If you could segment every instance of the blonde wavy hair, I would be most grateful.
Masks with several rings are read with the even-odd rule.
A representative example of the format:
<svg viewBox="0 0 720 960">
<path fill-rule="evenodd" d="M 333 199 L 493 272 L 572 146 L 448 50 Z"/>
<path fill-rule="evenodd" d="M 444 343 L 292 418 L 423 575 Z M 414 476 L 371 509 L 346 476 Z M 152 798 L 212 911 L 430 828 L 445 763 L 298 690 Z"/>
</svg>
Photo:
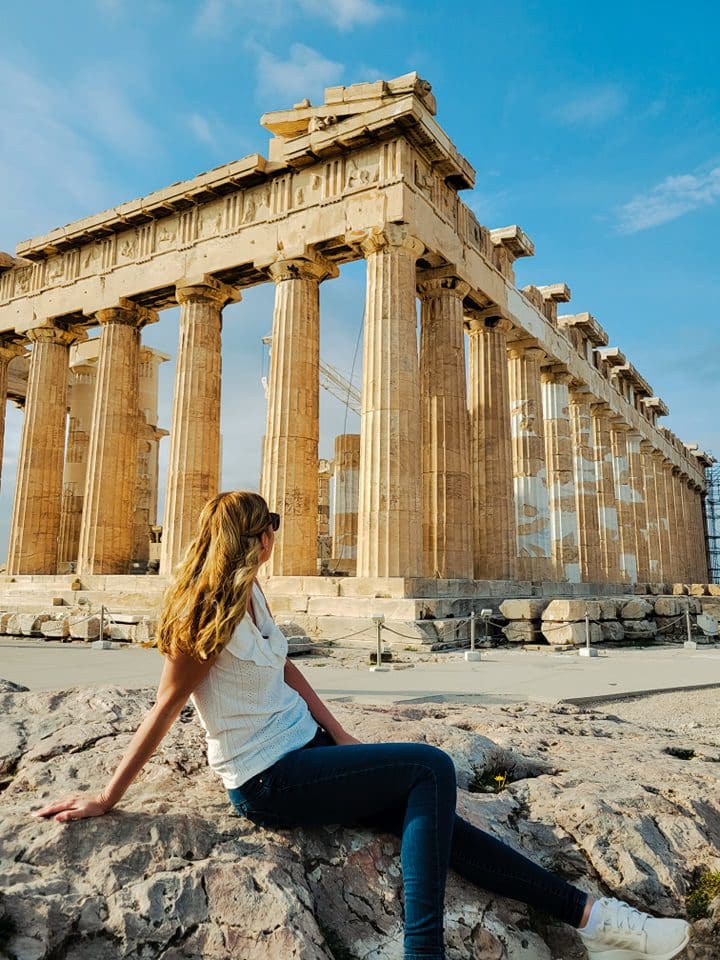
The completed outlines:
<svg viewBox="0 0 720 960">
<path fill-rule="evenodd" d="M 197 534 L 177 568 L 166 593 L 154 645 L 165 655 L 172 657 L 181 651 L 200 661 L 207 661 L 222 649 L 246 611 L 252 585 L 259 568 L 262 549 L 261 535 L 271 528 L 271 520 L 267 504 L 259 494 L 243 491 L 219 493 L 206 504 L 200 515 Z"/>
</svg>

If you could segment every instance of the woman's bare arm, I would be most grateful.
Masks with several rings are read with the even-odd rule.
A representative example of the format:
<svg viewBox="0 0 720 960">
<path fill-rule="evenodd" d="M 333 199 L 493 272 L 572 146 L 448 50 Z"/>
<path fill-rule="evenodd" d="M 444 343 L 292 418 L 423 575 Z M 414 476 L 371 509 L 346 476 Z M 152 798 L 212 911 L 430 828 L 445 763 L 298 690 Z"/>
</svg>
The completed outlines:
<svg viewBox="0 0 720 960">
<path fill-rule="evenodd" d="M 117 804 L 141 769 L 154 752 L 182 710 L 190 695 L 205 677 L 212 665 L 212 661 L 199 662 L 186 654 L 178 654 L 172 659 L 166 657 L 155 703 L 145 716 L 107 786 L 96 796 L 73 796 L 51 804 L 36 812 L 34 816 L 45 817 L 54 816 L 58 822 L 102 815 Z"/>
<path fill-rule="evenodd" d="M 295 664 L 287 658 L 284 670 L 284 678 L 286 683 L 300 694 L 306 702 L 313 717 L 320 726 L 324 728 L 337 744 L 347 745 L 360 742 L 348 734 L 326 705 L 320 698 Z"/>
</svg>

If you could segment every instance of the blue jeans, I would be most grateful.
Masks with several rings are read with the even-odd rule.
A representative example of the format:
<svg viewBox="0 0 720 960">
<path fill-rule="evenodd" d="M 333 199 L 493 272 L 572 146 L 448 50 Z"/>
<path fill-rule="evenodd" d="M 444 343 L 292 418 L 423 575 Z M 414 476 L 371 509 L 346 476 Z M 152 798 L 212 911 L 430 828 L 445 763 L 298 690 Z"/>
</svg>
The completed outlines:
<svg viewBox="0 0 720 960">
<path fill-rule="evenodd" d="M 335 824 L 356 825 L 393 833 L 401 837 L 401 860 L 405 898 L 405 960 L 444 960 L 443 914 L 446 877 L 449 866 L 483 889 L 527 903 L 573 926 L 579 926 L 588 896 L 456 814 L 456 772 L 451 757 L 438 748 L 422 743 L 390 743 L 337 746 L 322 729 L 308 745 L 290 753 L 240 787 L 228 791 L 235 809 L 258 825 L 281 828 Z"/>
</svg>

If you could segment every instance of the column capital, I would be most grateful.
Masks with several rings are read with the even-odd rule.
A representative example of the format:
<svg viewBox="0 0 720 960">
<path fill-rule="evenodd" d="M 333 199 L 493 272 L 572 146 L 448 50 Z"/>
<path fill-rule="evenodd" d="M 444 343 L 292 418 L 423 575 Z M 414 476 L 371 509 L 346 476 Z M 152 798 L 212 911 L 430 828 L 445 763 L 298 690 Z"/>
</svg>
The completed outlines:
<svg viewBox="0 0 720 960">
<path fill-rule="evenodd" d="M 575 378 L 573 378 L 569 385 L 569 396 L 571 402 L 579 404 L 583 403 L 589 406 L 592 402 L 590 398 L 593 396 L 591 389 L 586 383 Z"/>
<path fill-rule="evenodd" d="M 590 403 L 591 416 L 599 418 L 602 417 L 608 418 L 613 410 L 608 403 L 603 400 L 597 399 Z"/>
<path fill-rule="evenodd" d="M 611 415 L 610 420 L 611 427 L 615 432 L 629 433 L 632 429 L 622 415 Z"/>
<path fill-rule="evenodd" d="M 417 289 L 419 298 L 426 299 L 436 296 L 453 296 L 463 299 L 470 291 L 470 284 L 461 279 L 457 274 L 455 266 L 450 265 L 420 271 L 417 275 Z"/>
<path fill-rule="evenodd" d="M 87 332 L 78 325 L 67 324 L 53 319 L 47 319 L 37 326 L 25 331 L 25 335 L 31 343 L 54 343 L 69 346 L 87 339 Z"/>
<path fill-rule="evenodd" d="M 640 442 L 640 449 L 642 453 L 646 454 L 650 454 L 653 452 L 654 448 L 651 442 L 643 437 Z"/>
<path fill-rule="evenodd" d="M 339 276 L 338 266 L 317 253 L 308 251 L 305 255 L 299 256 L 282 258 L 280 256 L 268 266 L 268 271 L 275 284 L 283 281 L 299 279 L 321 281 Z"/>
<path fill-rule="evenodd" d="M 397 248 L 402 249 L 413 255 L 415 259 L 419 258 L 425 250 L 425 245 L 417 238 L 411 235 L 407 224 L 387 224 L 382 228 L 374 228 L 361 240 L 360 247 L 366 257 L 387 248 Z"/>
<path fill-rule="evenodd" d="M 573 382 L 573 374 L 565 368 L 556 364 L 552 364 L 541 368 L 541 381 L 544 383 L 555 383 L 569 385 Z"/>
<path fill-rule="evenodd" d="M 14 334 L 9 336 L 4 335 L 0 337 L 0 362 L 9 362 L 16 357 L 26 355 L 25 345 L 13 338 Z"/>
<path fill-rule="evenodd" d="M 475 335 L 481 332 L 494 331 L 508 335 L 514 328 L 513 323 L 507 318 L 499 315 L 491 310 L 486 311 L 473 311 L 465 314 L 464 323 L 466 332 L 470 335 Z"/>
<path fill-rule="evenodd" d="M 141 328 L 148 324 L 157 322 L 159 318 L 157 312 L 148 309 L 126 298 L 121 298 L 116 306 L 101 309 L 95 312 L 95 319 L 101 326 L 110 325 L 120 325 Z"/>
<path fill-rule="evenodd" d="M 538 341 L 531 338 L 526 338 L 508 343 L 508 354 L 511 359 L 517 359 L 525 357 L 529 360 L 540 363 L 547 359 L 547 355 L 544 350 L 539 344 Z"/>
<path fill-rule="evenodd" d="M 203 275 L 198 277 L 185 277 L 176 282 L 176 298 L 179 304 L 183 304 L 187 302 L 208 302 L 216 304 L 220 308 L 231 302 L 239 302 L 242 298 L 241 291 L 221 282 L 209 275 Z"/>
</svg>

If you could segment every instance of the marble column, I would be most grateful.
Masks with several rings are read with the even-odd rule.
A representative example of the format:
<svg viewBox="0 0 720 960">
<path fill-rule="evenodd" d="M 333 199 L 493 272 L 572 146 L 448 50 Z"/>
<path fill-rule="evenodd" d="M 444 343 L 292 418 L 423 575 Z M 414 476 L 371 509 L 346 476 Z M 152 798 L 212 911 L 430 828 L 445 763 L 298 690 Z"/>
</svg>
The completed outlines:
<svg viewBox="0 0 720 960">
<path fill-rule="evenodd" d="M 359 485 L 360 447 L 360 434 L 342 434 L 335 437 L 334 465 L 333 517 L 332 530 L 333 539 L 331 568 L 340 572 L 355 574 L 357 555 Z"/>
<path fill-rule="evenodd" d="M 207 276 L 183 280 L 176 285 L 176 298 L 181 306 L 165 503 L 160 573 L 168 576 L 179 562 L 195 534 L 200 513 L 205 503 L 219 492 L 220 472 L 221 337 L 223 308 L 228 302 L 240 300 L 239 292 Z"/>
<path fill-rule="evenodd" d="M 513 325 L 504 318 L 492 316 L 466 319 L 469 347 L 469 402 L 471 449 L 471 469 L 474 523 L 474 575 L 476 579 L 510 580 L 515 576 L 516 554 L 515 514 L 507 339 Z"/>
<path fill-rule="evenodd" d="M 569 394 L 574 462 L 574 478 L 578 533 L 578 543 L 581 580 L 598 584 L 605 579 L 600 542 L 600 491 L 595 459 L 595 445 L 593 431 L 593 419 L 591 411 L 592 396 L 587 387 L 571 384 Z"/>
<path fill-rule="evenodd" d="M 654 475 L 654 470 L 652 456 L 653 447 L 649 441 L 641 440 L 640 445 L 640 451 L 644 497 L 646 514 L 646 530 L 648 554 L 648 580 L 653 583 L 661 582 L 662 558 L 662 546 L 659 519 L 659 507 Z"/>
<path fill-rule="evenodd" d="M 551 535 L 549 502 L 545 462 L 545 427 L 542 404 L 540 364 L 546 356 L 534 341 L 522 341 L 509 344 L 508 362 L 515 513 L 515 527 L 517 539 L 517 577 L 522 580 L 549 581 L 554 577 L 551 555 Z"/>
<path fill-rule="evenodd" d="M 595 468 L 598 488 L 598 500 L 600 559 L 604 580 L 610 583 L 619 583 L 622 579 L 620 564 L 620 538 L 617 499 L 615 487 L 614 460 L 611 438 L 610 415 L 610 407 L 605 402 L 591 403 Z"/>
<path fill-rule="evenodd" d="M 670 578 L 670 571 L 672 559 L 670 540 L 670 525 L 664 467 L 665 459 L 661 452 L 652 449 L 651 455 L 657 510 L 659 569 L 659 582 L 667 582 Z"/>
<path fill-rule="evenodd" d="M 703 583 L 709 582 L 709 574 L 707 554 L 706 533 L 706 528 L 704 515 L 703 496 L 703 491 L 701 485 L 693 484 L 695 518 L 697 567 L 698 582 Z"/>
<path fill-rule="evenodd" d="M 401 225 L 390 225 L 382 232 L 373 233 L 362 243 L 367 265 L 367 287 L 365 319 L 361 411 L 361 440 L 357 575 L 368 577 L 419 577 L 423 574 L 422 507 L 421 401 L 417 345 L 416 262 L 425 247 Z"/>
<path fill-rule="evenodd" d="M 75 569 L 77 565 L 87 468 L 87 462 L 97 370 L 96 364 L 83 358 L 83 362 L 71 364 L 71 371 L 68 427 L 63 478 L 62 504 L 58 556 L 58 573 L 66 573 Z"/>
<path fill-rule="evenodd" d="M 675 493 L 676 481 L 673 464 L 668 460 L 664 460 L 663 467 L 665 498 L 667 506 L 668 526 L 668 569 L 665 577 L 671 582 L 679 582 L 681 578 L 681 565 L 679 551 L 678 528 L 678 516 Z"/>
<path fill-rule="evenodd" d="M 134 501 L 134 517 L 131 559 L 146 566 L 150 559 L 150 546 L 153 527 L 157 526 L 159 455 L 160 440 L 168 435 L 168 431 L 158 427 L 158 370 L 160 364 L 170 359 L 169 355 L 147 347 L 141 347 L 139 377 L 139 419 L 137 468 Z"/>
<path fill-rule="evenodd" d="M 8 552 L 8 574 L 55 574 L 57 569 L 58 541 L 60 529 L 62 482 L 66 427 L 69 349 L 72 344 L 86 335 L 58 322 L 49 321 L 25 333 L 32 346 Z"/>
<path fill-rule="evenodd" d="M 650 579 L 648 533 L 647 528 L 647 511 L 645 499 L 643 462 L 640 449 L 641 435 L 635 430 L 631 429 L 626 434 L 627 444 L 629 479 L 633 524 L 635 539 L 635 553 L 637 561 L 637 580 L 646 582 Z"/>
<path fill-rule="evenodd" d="M 687 548 L 685 519 L 683 505 L 682 487 L 683 483 L 680 469 L 676 465 L 671 465 L 670 473 L 671 479 L 670 485 L 673 504 L 673 547 L 675 559 L 675 579 L 679 582 L 688 582 Z"/>
<path fill-rule="evenodd" d="M 128 300 L 122 300 L 118 306 L 97 311 L 96 320 L 102 327 L 88 455 L 88 462 L 78 556 L 78 574 L 128 574 L 132 547 L 134 500 L 137 464 L 140 331 L 144 325 L 157 320 L 157 315 Z"/>
<path fill-rule="evenodd" d="M 282 519 L 272 556 L 264 568 L 267 575 L 315 576 L 317 572 L 318 513 L 319 367 L 319 288 L 321 280 L 338 275 L 337 267 L 318 255 L 302 258 L 278 260 L 269 269 L 276 286 L 270 365 L 266 430 L 263 449 L 262 492 L 271 510 L 281 513 Z"/>
<path fill-rule="evenodd" d="M 472 525 L 467 520 L 471 505 L 470 458 L 467 406 L 463 314 L 463 299 L 469 289 L 469 285 L 450 276 L 422 280 L 418 287 L 421 302 L 420 383 L 422 414 L 421 442 L 422 446 L 423 556 L 424 576 L 446 579 L 473 577 Z"/>
<path fill-rule="evenodd" d="M 557 581 L 579 582 L 581 578 L 577 511 L 575 489 L 572 438 L 569 408 L 569 387 L 572 377 L 568 371 L 546 366 L 542 371 L 541 377 L 546 436 L 546 465 L 551 527 L 551 543 L 554 577 Z"/>
<path fill-rule="evenodd" d="M 0 477 L 2 470 L 7 398 L 8 374 L 9 363 L 16 357 L 24 354 L 24 347 L 8 336 L 0 336 Z"/>
<path fill-rule="evenodd" d="M 621 581 L 631 583 L 637 582 L 637 561 L 633 506 L 633 492 L 630 481 L 627 437 L 630 427 L 619 417 L 613 417 L 611 429 L 611 442 L 617 507 L 620 550 L 619 554 Z"/>
</svg>

